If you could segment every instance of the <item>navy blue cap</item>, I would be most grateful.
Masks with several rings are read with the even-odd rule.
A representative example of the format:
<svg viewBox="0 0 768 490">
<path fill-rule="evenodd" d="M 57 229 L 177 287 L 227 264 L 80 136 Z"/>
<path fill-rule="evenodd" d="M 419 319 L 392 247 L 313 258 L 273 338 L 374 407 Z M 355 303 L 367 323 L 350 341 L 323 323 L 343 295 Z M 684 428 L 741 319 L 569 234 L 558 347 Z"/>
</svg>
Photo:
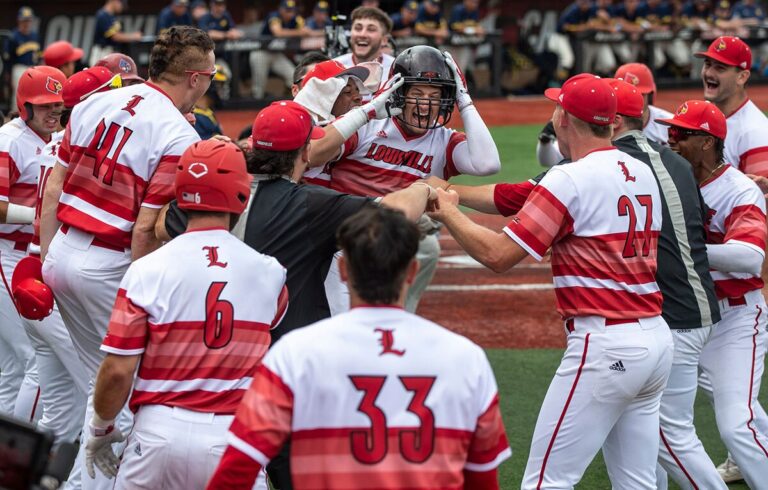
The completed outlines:
<svg viewBox="0 0 768 490">
<path fill-rule="evenodd" d="M 30 7 L 26 6 L 22 6 L 18 11 L 17 16 L 17 20 L 27 20 L 35 18 L 33 10 Z"/>
</svg>

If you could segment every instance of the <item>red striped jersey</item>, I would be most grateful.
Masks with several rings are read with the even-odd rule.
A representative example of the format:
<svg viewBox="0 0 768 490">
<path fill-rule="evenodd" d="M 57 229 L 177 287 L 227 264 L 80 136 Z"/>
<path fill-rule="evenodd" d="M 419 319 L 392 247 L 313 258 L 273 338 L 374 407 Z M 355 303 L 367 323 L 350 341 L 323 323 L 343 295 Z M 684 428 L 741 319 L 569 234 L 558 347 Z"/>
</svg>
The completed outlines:
<svg viewBox="0 0 768 490">
<path fill-rule="evenodd" d="M 715 172 L 713 177 L 701 186 L 701 193 L 708 210 L 707 220 L 705 224 L 708 244 L 738 243 L 751 247 L 764 256 L 766 244 L 766 213 L 765 198 L 755 183 L 741 172 L 728 165 Z M 711 274 L 715 284 L 715 289 L 718 299 L 740 297 L 749 291 L 763 288 L 763 281 L 759 274 L 723 272 L 712 269 Z"/>
<path fill-rule="evenodd" d="M 39 173 L 39 163 L 43 150 L 47 143 L 19 117 L 0 127 L 0 201 L 8 202 L 18 205 L 35 207 L 37 199 L 37 181 Z M 34 230 L 33 225 L 9 224 L 0 224 L 0 238 L 20 242 L 31 243 Z"/>
<path fill-rule="evenodd" d="M 563 317 L 596 315 L 612 319 L 642 318 L 660 315 L 662 297 L 655 280 L 657 245 L 661 227 L 662 211 L 658 186 L 650 167 L 613 147 L 593 151 L 578 161 L 553 167 L 533 190 L 520 211 L 504 230 L 517 243 L 539 261 L 551 246 L 552 255 L 551 262 L 558 310 Z"/>
<path fill-rule="evenodd" d="M 30 254 L 40 254 L 40 238 L 39 231 L 42 200 L 48 179 L 58 159 L 58 150 L 64 134 L 64 130 L 51 134 L 51 140 L 44 148 L 39 158 L 39 172 L 37 184 L 36 204 L 34 225 L 34 233 L 33 238 L 28 250 Z"/>
<path fill-rule="evenodd" d="M 220 414 L 233 414 L 252 379 L 256 367 L 270 344 L 270 328 L 279 322 L 287 306 L 286 271 L 275 259 L 256 252 L 224 229 L 188 231 L 156 251 L 132 263 L 121 283 L 102 350 L 117 355 L 142 355 L 129 405 L 134 412 L 142 405 L 157 404 Z"/>
<path fill-rule="evenodd" d="M 725 139 L 724 162 L 738 162 L 738 169 L 745 173 L 768 177 L 768 142 L 766 138 L 768 131 L 768 119 L 760 109 L 750 100 L 746 100 L 736 111 L 727 117 L 727 134 Z"/>
<path fill-rule="evenodd" d="M 177 161 L 184 150 L 200 138 L 166 94 L 150 82 L 116 90 L 95 94 L 74 108 L 59 151 L 60 163 L 68 168 L 57 212 L 58 219 L 63 223 L 92 234 L 106 242 L 119 247 L 129 248 L 132 231 L 140 206 L 159 208 L 174 198 L 173 185 Z"/>
<path fill-rule="evenodd" d="M 357 307 L 348 312 L 286 334 L 268 352 L 238 410 L 229 435 L 230 444 L 263 466 L 276 455 L 290 435 L 292 479 L 295 489 L 463 489 L 463 471 L 491 471 L 511 455 L 500 412 L 496 382 L 484 351 L 467 339 L 401 309 L 386 307 Z"/>
<path fill-rule="evenodd" d="M 344 143 L 340 157 L 332 166 L 331 175 L 331 188 L 340 192 L 362 196 L 378 197 L 406 187 L 415 181 L 432 175 L 446 179 L 459 174 L 454 164 L 453 157 L 454 149 L 460 144 L 466 144 L 466 137 L 464 133 L 443 127 L 430 130 L 420 136 L 409 136 L 395 117 L 381 120 L 373 120 L 366 124 Z"/>
</svg>

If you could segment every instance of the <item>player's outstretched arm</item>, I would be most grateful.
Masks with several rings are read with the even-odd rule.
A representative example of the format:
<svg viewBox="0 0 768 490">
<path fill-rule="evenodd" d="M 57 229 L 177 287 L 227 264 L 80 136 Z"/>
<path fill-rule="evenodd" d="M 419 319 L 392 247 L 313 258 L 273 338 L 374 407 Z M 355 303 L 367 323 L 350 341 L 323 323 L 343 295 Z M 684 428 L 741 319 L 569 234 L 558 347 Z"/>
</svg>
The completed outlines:
<svg viewBox="0 0 768 490">
<path fill-rule="evenodd" d="M 310 167 L 321 166 L 337 158 L 340 154 L 341 145 L 355 134 L 361 128 L 371 120 L 376 119 L 383 119 L 400 114 L 403 109 L 391 107 L 389 103 L 392 93 L 403 84 L 404 80 L 398 74 L 386 82 L 383 89 L 368 103 L 360 107 L 354 108 L 325 128 L 325 136 L 310 145 Z"/>
<path fill-rule="evenodd" d="M 434 201 L 437 197 L 436 190 L 424 182 L 415 182 L 408 187 L 389 194 L 383 197 L 380 202 L 381 205 L 403 212 L 410 221 L 416 222 L 424 213 L 430 201 Z"/>
<path fill-rule="evenodd" d="M 434 207 L 429 216 L 445 224 L 453 237 L 468 254 L 487 267 L 496 272 L 505 272 L 519 262 L 529 254 L 525 250 L 503 233 L 496 232 L 475 223 L 457 208 L 446 191 L 437 189 L 438 198 Z"/>
<path fill-rule="evenodd" d="M 131 248 L 131 256 L 134 261 L 158 249 L 163 243 L 158 239 L 155 234 L 155 225 L 158 219 L 160 213 L 160 209 L 145 207 L 141 207 L 138 214 L 132 233 Z"/>
<path fill-rule="evenodd" d="M 500 214 L 494 203 L 494 191 L 496 184 L 485 185 L 481 186 L 467 186 L 451 184 L 444 180 L 434 176 L 431 176 L 424 181 L 435 189 L 439 188 L 445 190 L 453 190 L 459 197 L 459 204 L 469 207 L 475 210 L 490 214 Z"/>
<path fill-rule="evenodd" d="M 463 174 L 480 176 L 497 174 L 501 166 L 498 150 L 491 134 L 473 103 L 468 91 L 465 78 L 450 54 L 446 51 L 444 55 L 446 62 L 453 72 L 456 86 L 456 102 L 464 125 L 466 137 L 466 143 L 459 143 L 453 150 L 453 159 L 456 169 Z"/>
<path fill-rule="evenodd" d="M 41 254 L 42 259 L 44 260 L 50 244 L 60 225 L 56 213 L 63 187 L 63 184 L 66 176 L 67 168 L 62 165 L 57 163 L 54 167 L 45 185 L 41 206 L 40 222 L 39 227 Z"/>
</svg>

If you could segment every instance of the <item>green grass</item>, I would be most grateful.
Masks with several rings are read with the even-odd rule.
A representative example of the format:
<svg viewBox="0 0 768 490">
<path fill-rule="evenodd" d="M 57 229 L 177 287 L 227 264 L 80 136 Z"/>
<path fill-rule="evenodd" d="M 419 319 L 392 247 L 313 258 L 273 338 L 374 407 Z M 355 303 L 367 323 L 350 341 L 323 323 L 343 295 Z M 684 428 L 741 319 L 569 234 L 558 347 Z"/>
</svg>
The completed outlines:
<svg viewBox="0 0 768 490">
<path fill-rule="evenodd" d="M 501 182 L 519 182 L 535 176 L 544 170 L 537 161 L 535 152 L 537 137 L 543 126 L 539 124 L 537 125 L 503 126 L 489 128 L 496 144 L 502 161 L 501 171 L 496 175 L 485 177 L 461 176 L 451 179 L 451 183 L 470 185 L 477 185 Z"/>
<path fill-rule="evenodd" d="M 487 353 L 493 367 L 499 387 L 503 415 L 509 441 L 513 451 L 513 457 L 500 467 L 501 489 L 519 489 L 528 455 L 530 442 L 540 407 L 550 381 L 560 361 L 562 351 L 553 349 L 517 350 L 501 349 L 488 349 Z M 726 450 L 719 438 L 711 405 L 699 395 L 695 408 L 695 423 L 698 434 L 710 456 L 717 465 L 726 458 Z M 610 485 L 602 456 L 598 453 L 577 488 L 593 490 L 609 489 Z M 760 400 L 764 407 L 768 405 L 768 390 L 762 389 Z M 747 489 L 746 484 L 733 484 L 728 487 L 734 489 Z M 676 485 L 670 482 L 670 489 L 677 489 Z"/>
</svg>

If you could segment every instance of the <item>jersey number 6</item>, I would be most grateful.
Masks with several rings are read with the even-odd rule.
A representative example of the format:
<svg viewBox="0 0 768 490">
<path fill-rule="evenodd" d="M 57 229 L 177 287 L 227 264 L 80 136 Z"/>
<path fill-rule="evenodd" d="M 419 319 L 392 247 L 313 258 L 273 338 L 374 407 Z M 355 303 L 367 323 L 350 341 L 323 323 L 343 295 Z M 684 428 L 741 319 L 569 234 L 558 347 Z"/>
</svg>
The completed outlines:
<svg viewBox="0 0 768 490">
<path fill-rule="evenodd" d="M 631 199 L 627 195 L 622 195 L 618 201 L 618 216 L 629 216 L 628 229 L 623 249 L 622 256 L 626 258 L 637 257 L 637 252 L 635 244 L 636 234 L 637 217 L 634 206 Z M 650 254 L 652 217 L 653 204 L 651 195 L 638 195 L 634 197 L 640 205 L 645 208 L 646 213 L 642 239 L 642 256 L 646 257 Z"/>
<path fill-rule="evenodd" d="M 424 403 L 435 381 L 435 377 L 413 376 L 399 376 L 398 378 L 405 389 L 414 394 L 406 410 L 419 417 L 419 426 L 412 428 L 387 428 L 386 415 L 375 403 L 386 381 L 385 376 L 349 376 L 356 389 L 365 393 L 357 409 L 371 420 L 371 429 L 353 431 L 350 435 L 351 451 L 356 460 L 364 464 L 376 464 L 383 460 L 387 454 L 390 429 L 396 434 L 399 441 L 399 451 L 405 460 L 414 463 L 422 463 L 427 460 L 434 450 L 435 427 L 434 413 Z"/>
<path fill-rule="evenodd" d="M 225 347 L 232 339 L 234 324 L 234 308 L 231 302 L 221 299 L 220 296 L 227 283 L 225 282 L 212 282 L 206 295 L 206 313 L 204 329 L 204 342 L 207 347 L 213 349 L 219 349 Z"/>
</svg>

